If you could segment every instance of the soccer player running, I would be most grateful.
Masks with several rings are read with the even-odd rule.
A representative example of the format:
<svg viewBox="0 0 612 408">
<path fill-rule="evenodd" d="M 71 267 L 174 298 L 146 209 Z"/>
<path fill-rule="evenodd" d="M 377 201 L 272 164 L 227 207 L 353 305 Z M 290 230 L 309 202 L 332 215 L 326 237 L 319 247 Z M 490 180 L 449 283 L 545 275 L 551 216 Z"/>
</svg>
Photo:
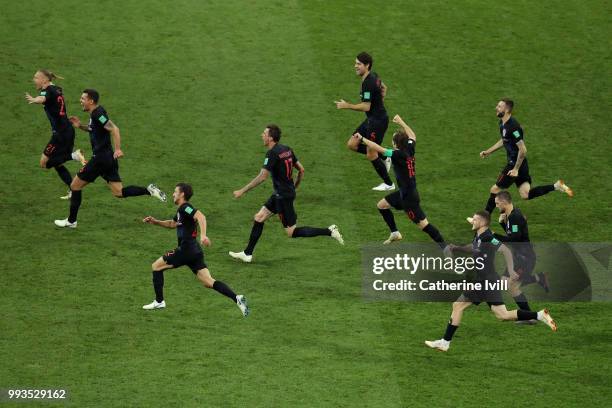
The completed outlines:
<svg viewBox="0 0 612 408">
<path fill-rule="evenodd" d="M 212 277 L 204 259 L 204 254 L 200 244 L 204 246 L 210 246 L 211 242 L 207 235 L 207 225 L 205 215 L 193 206 L 189 201 L 193 194 L 192 186 L 185 183 L 178 183 L 173 193 L 173 203 L 179 207 L 173 219 L 169 220 L 158 220 L 151 216 L 144 217 L 143 222 L 177 230 L 178 247 L 159 258 L 152 265 L 153 285 L 156 299 L 151 303 L 143 306 L 143 309 L 148 310 L 166 308 L 163 292 L 164 282 L 164 270 L 188 266 L 205 287 L 211 288 L 235 302 L 245 317 L 250 313 L 245 295 L 238 295 L 226 284 Z M 198 226 L 200 230 L 200 243 L 196 240 L 197 236 Z"/>
<path fill-rule="evenodd" d="M 76 228 L 78 211 L 82 200 L 82 190 L 85 186 L 94 181 L 100 176 L 107 182 L 114 197 L 125 198 L 135 196 L 148 195 L 158 198 L 161 202 L 166 202 L 166 196 L 155 184 L 151 184 L 147 187 L 133 186 L 123 187 L 119 173 L 118 159 L 122 157 L 120 129 L 110 120 L 108 113 L 102 106 L 98 105 L 99 93 L 93 89 L 85 89 L 81 95 L 80 102 L 83 110 L 90 113 L 89 123 L 85 125 L 75 116 L 69 117 L 73 126 L 89 133 L 93 153 L 91 158 L 73 179 L 70 187 L 72 192 L 69 215 L 68 219 L 55 220 L 55 224 L 60 227 Z M 114 151 L 111 142 L 111 133 L 114 144 Z"/>
<path fill-rule="evenodd" d="M 382 143 L 389 121 L 383 100 L 387 89 L 376 73 L 372 72 L 373 59 L 368 53 L 362 52 L 356 58 L 354 67 L 357 75 L 361 77 L 361 102 L 357 104 L 351 104 L 342 99 L 335 102 L 337 109 L 348 109 L 365 112 L 366 118 L 353 133 L 358 133 L 378 144 Z M 388 171 L 391 164 L 389 160 L 384 161 L 378 153 L 365 145 L 360 143 L 351 137 L 347 143 L 348 148 L 356 152 L 366 155 L 383 182 L 372 189 L 376 191 L 389 191 L 394 189 L 395 187 L 389 176 Z"/>
<path fill-rule="evenodd" d="M 507 158 L 507 163 L 500 173 L 496 182 L 490 189 L 490 196 L 485 209 L 490 214 L 495 207 L 495 197 L 499 192 L 508 188 L 514 183 L 518 187 L 521 198 L 528 200 L 547 194 L 552 191 L 557 190 L 573 198 L 574 194 L 570 187 L 565 184 L 563 180 L 558 180 L 553 184 L 531 188 L 531 179 L 526 155 L 527 151 L 523 136 L 523 130 L 519 123 L 512 115 L 514 101 L 504 98 L 496 106 L 496 114 L 499 119 L 499 126 L 501 139 L 488 149 L 480 152 L 480 157 L 485 158 L 502 147 L 506 148 Z"/>
<path fill-rule="evenodd" d="M 51 126 L 52 135 L 41 156 L 40 161 L 40 167 L 46 169 L 54 168 L 62 181 L 69 187 L 72 180 L 72 176 L 68 170 L 63 164 L 70 160 L 78 161 L 85 166 L 85 159 L 80 149 L 73 151 L 75 132 L 68 119 L 66 106 L 62 88 L 51 82 L 55 79 L 63 79 L 63 78 L 46 69 L 39 69 L 35 74 L 32 80 L 40 95 L 35 97 L 25 92 L 25 98 L 29 104 L 42 104 Z M 70 199 L 70 191 L 67 195 L 60 198 L 64 199 Z"/>
<path fill-rule="evenodd" d="M 489 227 L 490 223 L 490 214 L 485 211 L 480 211 L 467 219 L 475 233 L 472 243 L 463 247 L 451 245 L 452 250 L 471 253 L 476 258 L 481 258 L 485 266 L 481 269 L 476 269 L 476 282 L 480 283 L 484 289 L 464 292 L 452 305 L 452 313 L 443 338 L 435 341 L 425 341 L 426 346 L 443 351 L 448 351 L 454 334 L 460 324 L 463 313 L 472 304 L 477 305 L 484 301 L 488 304 L 491 310 L 498 319 L 505 321 L 528 320 L 535 320 L 542 321 L 554 331 L 558 329 L 547 308 L 537 312 L 518 309 L 508 311 L 503 301 L 501 290 L 487 289 L 484 282 L 499 282 L 499 277 L 495 270 L 495 254 L 499 251 L 503 254 L 507 269 L 511 277 L 515 277 L 513 258 L 510 249 L 495 238 Z"/>
<path fill-rule="evenodd" d="M 534 276 L 533 272 L 536 262 L 536 255 L 532 245 L 529 239 L 528 226 L 527 221 L 520 210 L 513 205 L 511 196 L 508 191 L 501 191 L 495 198 L 496 207 L 500 210 L 499 222 L 506 234 L 499 234 L 495 233 L 494 237 L 501 242 L 504 242 L 512 251 L 516 275 L 511 279 L 507 269 L 503 276 L 508 278 L 508 287 L 518 307 L 524 310 L 531 310 L 526 297 L 520 287 L 534 283 L 538 283 L 541 286 L 548 292 L 549 288 L 545 273 L 539 273 Z M 535 321 L 519 321 L 526 323 Z"/>
<path fill-rule="evenodd" d="M 239 198 L 266 180 L 272 174 L 274 192 L 254 217 L 254 222 L 247 247 L 241 252 L 229 252 L 229 256 L 247 263 L 251 262 L 254 249 L 262 233 L 265 221 L 277 213 L 288 236 L 292 238 L 323 236 L 330 236 L 343 245 L 343 238 L 336 225 L 332 225 L 327 228 L 301 227 L 296 227 L 297 215 L 294 209 L 294 202 L 296 195 L 296 189 L 303 179 L 305 170 L 292 149 L 279 143 L 281 136 L 281 130 L 277 125 L 271 124 L 266 126 L 261 136 L 264 145 L 268 150 L 260 174 L 242 188 L 233 192 L 234 198 Z M 295 167 L 298 171 L 297 178 L 294 184 L 293 173 Z"/>
<path fill-rule="evenodd" d="M 390 236 L 383 244 L 388 244 L 402 239 L 402 235 L 397 228 L 391 207 L 405 212 L 409 219 L 414 223 L 444 250 L 447 245 L 438 229 L 428 221 L 424 212 L 420 206 L 420 199 L 416 184 L 415 159 L 416 136 L 414 132 L 399 115 L 395 115 L 392 121 L 402 128 L 393 134 L 393 149 L 387 149 L 357 133 L 353 137 L 356 144 L 363 144 L 376 153 L 391 159 L 399 189 L 400 190 L 389 194 L 378 202 L 377 206 L 379 211 L 390 230 Z"/>
</svg>

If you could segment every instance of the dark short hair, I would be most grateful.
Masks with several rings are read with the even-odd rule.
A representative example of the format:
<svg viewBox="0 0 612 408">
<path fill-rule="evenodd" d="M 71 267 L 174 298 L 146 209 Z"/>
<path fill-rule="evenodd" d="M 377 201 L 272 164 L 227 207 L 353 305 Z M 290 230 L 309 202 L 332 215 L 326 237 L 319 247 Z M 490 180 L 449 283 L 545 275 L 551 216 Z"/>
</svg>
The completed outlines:
<svg viewBox="0 0 612 408">
<path fill-rule="evenodd" d="M 403 128 L 395 132 L 392 139 L 395 144 L 399 150 L 406 151 L 408 150 L 409 143 L 410 139 L 408 135 Z"/>
<path fill-rule="evenodd" d="M 505 191 L 502 191 L 497 194 L 497 198 L 508 203 L 512 203 L 512 200 L 511 195 L 508 191 L 504 190 Z"/>
<path fill-rule="evenodd" d="M 486 211 L 482 210 L 475 213 L 475 215 L 477 215 L 481 217 L 485 220 L 487 226 L 490 225 L 490 213 Z"/>
<path fill-rule="evenodd" d="M 281 137 L 281 129 L 275 124 L 269 124 L 265 127 L 268 129 L 269 135 L 274 141 L 275 142 L 279 142 L 279 141 Z"/>
<path fill-rule="evenodd" d="M 99 100 L 99 92 L 94 89 L 87 89 L 83 90 L 83 93 L 87 94 L 87 95 L 93 102 L 97 104 Z"/>
<path fill-rule="evenodd" d="M 373 63 L 373 59 L 371 55 L 366 52 L 362 52 L 357 55 L 357 60 L 361 62 L 363 64 L 368 66 L 368 70 L 372 70 Z"/>
<path fill-rule="evenodd" d="M 184 194 L 185 200 L 189 200 L 193 195 L 193 189 L 191 185 L 190 184 L 181 182 L 176 184 L 176 187 L 178 187 L 180 191 Z"/>
<path fill-rule="evenodd" d="M 512 112 L 514 104 L 513 100 L 512 100 L 508 98 L 502 98 L 501 101 L 504 102 L 510 113 Z"/>
</svg>

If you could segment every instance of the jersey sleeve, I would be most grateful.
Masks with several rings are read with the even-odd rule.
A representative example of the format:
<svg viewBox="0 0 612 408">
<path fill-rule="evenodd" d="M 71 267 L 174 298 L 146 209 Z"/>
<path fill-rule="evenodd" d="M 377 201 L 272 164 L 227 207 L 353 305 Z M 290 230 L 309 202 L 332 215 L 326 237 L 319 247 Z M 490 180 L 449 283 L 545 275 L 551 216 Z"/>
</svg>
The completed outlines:
<svg viewBox="0 0 612 408">
<path fill-rule="evenodd" d="M 105 111 L 94 111 L 92 114 L 92 121 L 100 123 L 104 127 L 109 120 L 108 115 Z"/>
<path fill-rule="evenodd" d="M 275 165 L 278 159 L 277 155 L 272 152 L 272 150 L 268 150 L 263 164 L 263 168 L 264 168 L 270 172 L 271 172 Z"/>
<path fill-rule="evenodd" d="M 511 140 L 513 140 L 515 144 L 522 140 L 523 140 L 523 131 L 519 124 L 514 124 L 510 129 Z"/>
<path fill-rule="evenodd" d="M 194 219 L 194 217 L 197 211 L 198 210 L 189 204 L 186 204 L 181 210 L 183 216 L 187 218 Z"/>
<path fill-rule="evenodd" d="M 517 242 L 521 241 L 526 225 L 526 220 L 522 216 L 511 214 L 509 218 L 509 225 L 510 231 L 508 234 L 509 240 L 513 242 Z"/>
<path fill-rule="evenodd" d="M 416 141 L 412 139 L 409 139 L 407 143 L 408 143 L 408 150 L 411 156 L 414 156 L 415 154 L 416 145 Z"/>
<path fill-rule="evenodd" d="M 490 235 L 483 237 L 482 242 L 486 243 L 496 250 L 498 250 L 501 245 L 502 245 L 502 241 L 495 236 L 495 234 L 490 234 Z"/>
<path fill-rule="evenodd" d="M 495 233 L 493 235 L 494 239 L 496 239 L 500 242 L 507 242 L 511 241 L 508 235 Z M 503 223 L 502 226 L 503 227 L 504 227 Z"/>
<path fill-rule="evenodd" d="M 362 84 L 361 101 L 364 102 L 371 102 L 375 94 L 375 93 L 379 91 L 376 86 L 374 81 L 368 78 Z"/>
<path fill-rule="evenodd" d="M 54 100 L 55 98 L 55 93 L 54 89 L 50 86 L 44 90 L 41 90 L 39 94 L 41 96 L 43 96 L 47 99 L 45 99 L 45 104 L 49 101 Z"/>
<path fill-rule="evenodd" d="M 295 167 L 295 162 L 296 164 L 299 160 L 295 154 L 295 153 L 292 149 L 292 154 L 293 164 Z"/>
</svg>

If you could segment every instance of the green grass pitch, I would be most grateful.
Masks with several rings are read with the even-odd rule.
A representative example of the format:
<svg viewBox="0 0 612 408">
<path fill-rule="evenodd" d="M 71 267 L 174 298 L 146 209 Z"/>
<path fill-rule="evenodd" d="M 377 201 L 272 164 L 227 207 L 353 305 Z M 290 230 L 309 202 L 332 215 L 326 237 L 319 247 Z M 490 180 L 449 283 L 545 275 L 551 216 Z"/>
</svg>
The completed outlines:
<svg viewBox="0 0 612 408">
<path fill-rule="evenodd" d="M 502 151 L 483 161 L 477 154 L 498 139 L 494 106 L 500 96 L 512 96 L 517 102 L 515 115 L 523 125 L 534 184 L 545 184 L 561 176 L 577 191 L 574 200 L 556 193 L 518 205 L 528 216 L 533 241 L 610 241 L 610 77 L 610 5 L 604 1 L 499 2 L 385 1 L 122 1 L 84 2 L 3 1 L 0 19 L 0 120 L 2 269 L 0 273 L 0 388 L 68 388 L 72 407 L 344 406 L 610 406 L 612 370 L 612 305 L 603 303 L 548 304 L 560 331 L 498 323 L 485 307 L 468 309 L 449 354 L 426 349 L 423 340 L 440 338 L 450 312 L 450 304 L 367 303 L 361 297 L 360 245 L 385 239 L 388 232 L 374 205 L 381 195 L 369 189 L 380 181 L 363 157 L 347 151 L 345 142 L 363 115 L 334 109 L 334 99 L 358 100 L 359 82 L 352 69 L 355 54 L 366 49 L 374 55 L 374 68 L 389 87 L 386 103 L 389 114 L 402 113 L 419 136 L 417 159 L 418 182 L 424 211 L 450 242 L 467 242 L 472 238 L 463 218 L 483 206 L 505 156 Z M 246 321 L 227 299 L 201 287 L 187 268 L 166 272 L 166 310 L 146 313 L 140 307 L 152 299 L 150 263 L 175 244 L 174 232 L 142 224 L 143 216 L 172 217 L 174 206 L 146 198 L 114 199 L 100 180 L 84 190 L 78 230 L 57 230 L 52 220 L 66 217 L 69 205 L 57 198 L 66 191 L 54 172 L 38 169 L 39 156 L 50 134 L 41 106 L 27 106 L 22 93 L 34 91 L 30 79 L 37 68 L 50 68 L 62 75 L 69 114 L 82 117 L 77 100 L 84 87 L 96 87 L 112 120 L 121 128 L 125 155 L 119 168 L 125 185 L 155 182 L 168 193 L 179 180 L 194 184 L 193 204 L 206 214 L 213 246 L 205 252 L 212 275 L 249 297 L 253 313 Z M 244 249 L 254 214 L 271 192 L 269 182 L 236 201 L 230 194 L 257 174 L 265 153 L 259 134 L 268 122 L 277 122 L 307 170 L 295 204 L 300 225 L 339 225 L 348 245 L 342 247 L 324 239 L 288 240 L 276 218 L 266 225 L 251 266 L 232 262 L 226 251 Z M 407 241 L 427 241 L 428 237 L 398 215 L 398 224 Z M 90 154 L 87 134 L 77 131 L 77 145 Z"/>
</svg>

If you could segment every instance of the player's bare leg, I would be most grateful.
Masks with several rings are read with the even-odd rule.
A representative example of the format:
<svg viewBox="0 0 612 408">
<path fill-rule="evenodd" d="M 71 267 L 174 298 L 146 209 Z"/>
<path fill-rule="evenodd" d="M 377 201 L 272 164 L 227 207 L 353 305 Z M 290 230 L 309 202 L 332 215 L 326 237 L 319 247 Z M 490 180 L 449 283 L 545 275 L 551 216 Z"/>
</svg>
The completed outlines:
<svg viewBox="0 0 612 408">
<path fill-rule="evenodd" d="M 350 136 L 347 142 L 347 148 L 356 152 L 358 152 L 359 140 Z"/>
<path fill-rule="evenodd" d="M 40 162 L 39 163 L 41 168 L 46 169 L 46 165 L 49 159 L 49 157 L 44 154 L 41 154 Z"/>
<path fill-rule="evenodd" d="M 118 198 L 122 198 L 123 196 L 122 192 L 123 188 L 123 186 L 121 182 L 109 182 L 108 185 L 110 189 L 113 196 Z"/>
<path fill-rule="evenodd" d="M 526 182 L 523 182 L 519 187 L 519 194 L 522 199 L 527 200 L 529 199 L 529 193 L 531 189 L 531 187 L 530 183 Z"/>
</svg>

